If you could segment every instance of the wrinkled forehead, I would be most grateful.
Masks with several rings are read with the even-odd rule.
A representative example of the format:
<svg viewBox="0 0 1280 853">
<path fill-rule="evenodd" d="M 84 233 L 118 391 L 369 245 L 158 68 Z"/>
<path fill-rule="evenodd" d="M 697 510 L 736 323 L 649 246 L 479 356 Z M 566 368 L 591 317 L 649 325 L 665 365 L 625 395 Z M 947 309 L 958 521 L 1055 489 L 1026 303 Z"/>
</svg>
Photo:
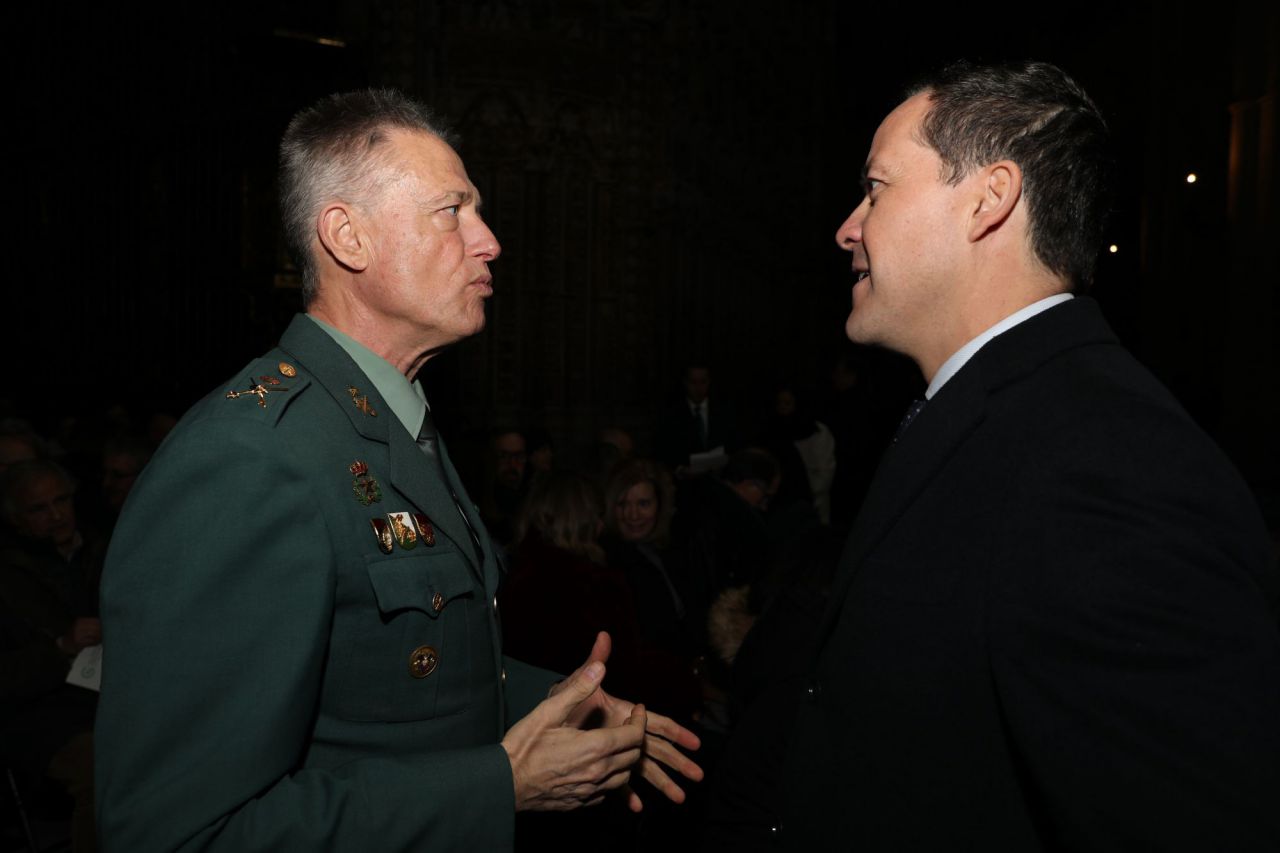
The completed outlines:
<svg viewBox="0 0 1280 853">
<path fill-rule="evenodd" d="M 477 193 L 468 176 L 461 158 L 447 142 L 424 131 L 394 128 L 387 131 L 387 141 L 376 151 L 389 182 L 413 184 L 419 192 L 425 191 L 437 195 L 454 194 L 476 199 Z"/>
</svg>

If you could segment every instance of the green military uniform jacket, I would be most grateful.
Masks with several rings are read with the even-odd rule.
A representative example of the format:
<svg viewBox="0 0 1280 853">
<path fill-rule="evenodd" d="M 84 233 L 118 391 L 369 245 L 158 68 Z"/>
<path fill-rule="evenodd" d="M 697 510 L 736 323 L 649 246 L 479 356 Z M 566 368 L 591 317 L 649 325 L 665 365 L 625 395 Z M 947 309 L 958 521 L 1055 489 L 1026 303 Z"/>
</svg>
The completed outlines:
<svg viewBox="0 0 1280 853">
<path fill-rule="evenodd" d="M 493 547 L 443 448 L 444 483 L 347 353 L 314 322 L 296 317 L 278 347 L 191 409 L 155 456 L 131 494 L 109 553 L 101 590 L 104 643 L 102 694 L 96 729 L 99 832 L 104 850 L 502 850 L 513 842 L 514 792 L 509 761 L 499 742 L 506 728 L 546 695 L 552 675 L 501 658 L 494 599 L 500 574 Z M 373 522 L 388 523 L 388 513 L 399 513 L 417 539 L 412 548 L 377 537 Z M 467 506 L 478 548 L 457 506 Z"/>
</svg>

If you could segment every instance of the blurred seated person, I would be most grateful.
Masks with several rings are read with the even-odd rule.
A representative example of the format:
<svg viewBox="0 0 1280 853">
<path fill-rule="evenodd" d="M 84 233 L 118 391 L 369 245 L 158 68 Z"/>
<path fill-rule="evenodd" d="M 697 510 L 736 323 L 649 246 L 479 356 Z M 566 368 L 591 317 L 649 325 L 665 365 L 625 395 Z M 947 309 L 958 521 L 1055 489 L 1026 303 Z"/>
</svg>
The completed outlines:
<svg viewBox="0 0 1280 853">
<path fill-rule="evenodd" d="M 781 468 L 771 454 L 758 448 L 748 448 L 731 455 L 719 477 L 696 477 L 681 481 L 676 495 L 677 512 L 673 522 L 673 540 L 687 559 L 682 592 L 690 626 L 697 632 L 698 647 L 706 665 L 702 670 L 705 697 L 717 700 L 726 697 L 730 679 L 728 665 L 715 653 L 707 633 L 709 611 L 713 602 L 727 589 L 752 584 L 770 569 L 773 551 L 765 511 L 782 482 Z"/>
<path fill-rule="evenodd" d="M 683 720 L 694 719 L 700 708 L 702 698 L 693 667 L 699 652 L 696 632 L 690 628 L 680 587 L 687 579 L 685 556 L 671 546 L 671 523 L 675 510 L 675 490 L 669 473 L 655 462 L 643 459 L 628 459 L 617 464 L 608 478 L 605 491 L 605 520 L 607 531 L 602 541 L 609 566 L 622 572 L 630 589 L 640 630 L 646 682 L 643 692 L 650 707 Z"/>
<path fill-rule="evenodd" d="M 782 386 L 777 390 L 766 437 L 771 447 L 793 448 L 801 464 L 798 472 L 786 472 L 801 474 L 811 496 L 811 501 L 818 518 L 824 524 L 830 523 L 831 505 L 831 491 L 837 468 L 835 438 L 826 425 L 814 417 L 804 398 L 797 394 L 791 386 Z"/>
<path fill-rule="evenodd" d="M 634 439 L 628 430 L 616 425 L 600 429 L 597 439 L 599 445 L 611 447 L 618 460 L 630 458 L 634 455 L 635 449 Z"/>
<path fill-rule="evenodd" d="M 635 446 L 634 440 L 629 432 L 621 427 L 615 425 L 602 428 L 597 434 L 592 459 L 592 480 L 603 493 L 606 489 L 609 477 L 615 466 L 623 460 L 631 458 L 634 454 Z"/>
<path fill-rule="evenodd" d="M 18 462 L 34 460 L 45 455 L 43 451 L 42 442 L 26 422 L 13 418 L 6 418 L 0 425 L 0 474 Z"/>
<path fill-rule="evenodd" d="M 528 463 L 527 444 L 524 434 L 514 429 L 498 431 L 494 436 L 490 446 L 490 468 L 492 473 L 482 500 L 482 517 L 493 539 L 506 547 L 512 546 L 517 538 L 516 527 L 521 508 L 528 490 Z"/>
<path fill-rule="evenodd" d="M 706 366 L 691 365 L 685 369 L 683 380 L 684 395 L 682 400 L 664 411 L 657 425 L 657 443 L 659 459 L 676 470 L 677 476 L 702 473 L 719 468 L 723 463 L 725 454 L 735 451 L 739 446 L 737 423 L 733 411 L 719 398 L 711 399 L 711 370 Z"/>
<path fill-rule="evenodd" d="M 107 514 L 112 524 L 119 514 L 138 476 L 150 459 L 153 449 L 150 443 L 140 438 L 122 436 L 105 440 L 102 453 L 102 494 Z"/>
<path fill-rule="evenodd" d="M 555 448 L 551 435 L 547 430 L 539 428 L 526 430 L 524 435 L 526 446 L 528 468 L 530 477 L 536 477 L 551 471 L 554 467 Z"/>
<path fill-rule="evenodd" d="M 73 660 L 82 649 L 101 643 L 101 626 L 96 608 L 102 548 L 87 542 L 77 529 L 74 501 L 75 486 L 68 474 L 53 461 L 22 461 L 6 469 L 0 482 L 0 500 L 7 529 L 0 551 L 0 700 L 0 747 L 4 760 L 32 779 L 47 775 L 64 787 L 74 802 L 72 825 L 74 850 L 93 850 L 92 728 L 98 693 L 65 682 Z"/>
<path fill-rule="evenodd" d="M 598 541 L 603 525 L 600 500 L 588 480 L 572 472 L 552 472 L 534 483 L 517 524 L 518 543 L 513 552 L 511 569 L 497 596 L 502 617 L 504 653 L 519 660 L 560 673 L 572 672 L 589 652 L 598 631 L 607 631 L 613 640 L 605 684 L 610 693 L 637 696 L 648 702 L 636 689 L 640 642 L 633 604 L 623 574 L 605 565 L 604 552 Z"/>
<path fill-rule="evenodd" d="M 759 448 L 747 448 L 731 455 L 718 478 L 698 478 L 682 482 L 677 492 L 677 514 L 674 526 L 675 540 L 701 557 L 701 577 L 695 581 L 697 592 L 704 599 L 702 616 L 711 599 L 726 588 L 749 583 L 762 574 L 769 564 L 771 549 L 765 523 L 765 512 L 782 482 L 781 467 L 771 454 Z"/>
</svg>

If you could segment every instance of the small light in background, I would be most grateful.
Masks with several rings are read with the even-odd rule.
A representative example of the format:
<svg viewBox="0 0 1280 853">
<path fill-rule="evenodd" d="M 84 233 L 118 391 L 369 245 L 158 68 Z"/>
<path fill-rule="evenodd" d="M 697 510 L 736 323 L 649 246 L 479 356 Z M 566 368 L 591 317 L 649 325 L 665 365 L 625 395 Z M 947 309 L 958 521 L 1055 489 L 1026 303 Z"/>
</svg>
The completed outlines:
<svg viewBox="0 0 1280 853">
<path fill-rule="evenodd" d="M 1112 243 L 1109 247 L 1109 252 L 1113 254 L 1118 253 L 1118 245 Z"/>
<path fill-rule="evenodd" d="M 1196 183 L 1197 179 L 1197 175 L 1194 173 L 1189 173 L 1186 177 L 1186 181 L 1188 184 L 1192 184 Z"/>
</svg>

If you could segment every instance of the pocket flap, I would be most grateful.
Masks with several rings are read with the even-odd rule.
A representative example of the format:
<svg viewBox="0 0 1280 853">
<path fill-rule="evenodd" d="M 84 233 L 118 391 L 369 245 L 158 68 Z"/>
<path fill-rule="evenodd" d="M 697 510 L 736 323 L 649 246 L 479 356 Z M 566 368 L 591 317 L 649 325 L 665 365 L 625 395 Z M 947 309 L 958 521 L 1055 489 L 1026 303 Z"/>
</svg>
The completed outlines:
<svg viewBox="0 0 1280 853">
<path fill-rule="evenodd" d="M 408 609 L 418 610 L 435 619 L 451 599 L 473 594 L 475 586 L 472 574 L 460 557 L 447 553 L 437 555 L 408 557 L 396 559 L 370 559 L 367 568 L 379 610 L 386 615 Z"/>
</svg>

